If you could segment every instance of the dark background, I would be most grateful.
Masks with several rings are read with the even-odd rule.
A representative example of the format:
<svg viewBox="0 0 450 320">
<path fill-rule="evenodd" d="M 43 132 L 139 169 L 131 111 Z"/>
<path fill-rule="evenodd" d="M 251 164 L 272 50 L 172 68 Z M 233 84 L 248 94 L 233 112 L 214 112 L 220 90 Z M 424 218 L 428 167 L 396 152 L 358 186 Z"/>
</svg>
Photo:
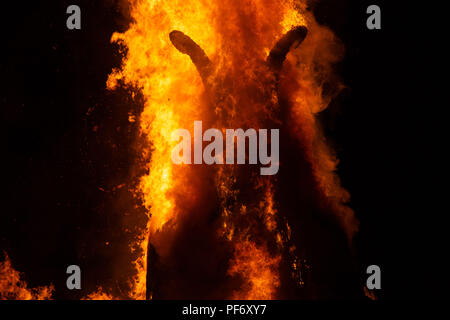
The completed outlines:
<svg viewBox="0 0 450 320">
<path fill-rule="evenodd" d="M 139 174 L 133 167 L 136 152 L 133 147 L 137 132 L 137 124 L 128 122 L 128 114 L 140 114 L 139 98 L 132 101 L 123 89 L 112 92 L 106 90 L 107 75 L 121 63 L 118 49 L 109 40 L 113 32 L 126 30 L 129 23 L 126 6 L 116 1 L 51 1 L 16 4 L 1 11 L 1 34 L 0 87 L 2 160 L 2 205 L 0 219 L 0 249 L 8 253 L 16 269 L 23 272 L 31 287 L 55 283 L 57 298 L 79 298 L 94 290 L 96 285 L 108 283 L 117 294 L 127 289 L 112 281 L 127 278 L 131 271 L 127 262 L 132 260 L 128 245 L 133 239 L 133 230 L 126 230 L 146 220 L 138 209 L 130 213 L 135 201 L 128 190 L 131 186 L 118 187 Z M 429 71 L 439 71 L 439 57 L 433 46 L 440 39 L 436 27 L 425 19 L 435 17 L 430 9 L 399 1 L 336 1 L 320 0 L 311 6 L 319 22 L 329 26 L 346 46 L 345 60 L 337 67 L 347 87 L 321 116 L 329 137 L 337 149 L 340 160 L 339 171 L 343 185 L 352 195 L 351 205 L 360 221 L 360 231 L 355 240 L 362 280 L 368 265 L 378 264 L 382 271 L 382 290 L 377 294 L 381 298 L 447 297 L 447 246 L 445 217 L 448 211 L 438 203 L 446 199 L 444 174 L 438 170 L 433 150 L 446 148 L 438 142 L 440 126 L 431 122 L 444 118 L 438 95 L 444 88 Z M 83 272 L 83 292 L 70 292 L 65 289 L 65 269 L 70 264 L 79 264 Z M 365 9 L 371 4 L 378 4 L 382 10 L 382 30 L 367 30 Z M 80 5 L 82 12 L 82 30 L 66 29 L 66 7 L 71 4 Z"/>
</svg>

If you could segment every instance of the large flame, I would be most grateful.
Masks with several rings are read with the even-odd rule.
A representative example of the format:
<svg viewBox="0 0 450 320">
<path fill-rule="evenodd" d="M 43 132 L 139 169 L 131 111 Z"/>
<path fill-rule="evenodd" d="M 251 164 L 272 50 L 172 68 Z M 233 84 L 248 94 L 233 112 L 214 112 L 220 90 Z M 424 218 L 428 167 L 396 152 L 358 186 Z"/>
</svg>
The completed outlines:
<svg viewBox="0 0 450 320">
<path fill-rule="evenodd" d="M 133 297 L 139 299 L 145 298 L 148 238 L 157 247 L 164 247 L 157 235 L 165 228 L 176 229 L 178 216 L 193 207 L 201 192 L 199 184 L 193 183 L 194 170 L 187 166 L 174 166 L 171 161 L 170 153 L 176 142 L 171 140 L 171 132 L 178 128 L 191 128 L 194 120 L 209 119 L 213 116 L 205 104 L 205 89 L 197 71 L 189 58 L 176 50 L 169 40 L 169 32 L 179 30 L 188 35 L 202 48 L 210 59 L 218 63 L 216 74 L 228 73 L 235 82 L 229 90 L 228 101 L 215 105 L 215 114 L 225 110 L 229 116 L 214 124 L 223 129 L 228 125 L 239 127 L 261 127 L 263 118 L 276 110 L 268 110 L 264 102 L 252 100 L 241 93 L 246 90 L 258 90 L 264 80 L 257 79 L 258 62 L 264 60 L 276 41 L 293 26 L 308 25 L 310 32 L 304 49 L 299 48 L 288 58 L 294 67 L 288 70 L 290 83 L 286 85 L 292 106 L 292 130 L 307 150 L 317 183 L 325 199 L 334 208 L 350 239 L 357 228 L 353 213 L 344 203 L 349 200 L 347 192 L 340 187 L 335 171 L 337 162 L 325 141 L 313 115 L 327 107 L 331 95 L 324 95 L 322 91 L 323 82 L 329 75 L 330 64 L 340 59 L 332 32 L 316 24 L 311 14 L 307 12 L 303 1 L 265 1 L 261 0 L 233 1 L 167 1 L 153 0 L 149 1 L 131 1 L 133 23 L 125 33 L 114 35 L 112 40 L 125 45 L 127 53 L 120 70 L 115 70 L 109 77 L 108 86 L 111 90 L 120 82 L 139 88 L 145 99 L 145 108 L 140 117 L 141 131 L 148 141 L 148 147 L 142 152 L 151 154 L 147 175 L 142 177 L 139 189 L 148 212 L 149 222 L 141 237 L 142 254 L 136 262 L 138 272 L 135 279 Z M 248 239 L 252 237 L 252 230 L 237 230 L 235 223 L 236 212 L 253 212 L 262 217 L 268 231 L 274 234 L 277 243 L 281 246 L 286 239 L 277 231 L 276 208 L 273 198 L 273 181 L 260 181 L 263 190 L 259 207 L 243 203 L 229 206 L 230 199 L 236 201 L 239 190 L 233 187 L 236 181 L 234 169 L 220 168 L 217 172 L 217 187 L 222 206 L 222 234 L 230 241 L 235 241 L 235 258 L 231 260 L 230 274 L 240 273 L 248 280 L 241 293 L 235 292 L 233 297 L 274 298 L 279 281 L 277 273 L 278 254 L 271 256 L 263 244 L 258 246 Z M 313 66 L 322 67 L 318 71 Z"/>
</svg>

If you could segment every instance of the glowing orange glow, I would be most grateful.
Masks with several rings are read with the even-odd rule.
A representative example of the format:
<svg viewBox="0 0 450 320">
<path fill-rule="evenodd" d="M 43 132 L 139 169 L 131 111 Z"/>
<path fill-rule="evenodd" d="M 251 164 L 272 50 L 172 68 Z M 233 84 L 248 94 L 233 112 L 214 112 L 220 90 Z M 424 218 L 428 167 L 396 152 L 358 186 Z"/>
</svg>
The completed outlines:
<svg viewBox="0 0 450 320">
<path fill-rule="evenodd" d="M 29 288 L 26 282 L 21 279 L 21 274 L 16 270 L 12 266 L 9 257 L 5 253 L 5 261 L 0 262 L 0 300 L 50 300 L 52 296 L 54 289 L 53 285 L 34 288 Z"/>
<path fill-rule="evenodd" d="M 350 195 L 341 186 L 336 172 L 337 160 L 317 122 L 316 115 L 325 109 L 343 86 L 335 85 L 335 91 L 324 93 L 324 82 L 333 80 L 332 65 L 341 59 L 343 51 L 338 41 L 330 30 L 317 24 L 311 13 L 306 10 L 306 1 L 284 0 L 275 1 L 259 0 L 130 0 L 132 22 L 126 32 L 113 34 L 111 41 L 122 45 L 124 55 L 120 68 L 113 70 L 107 81 L 107 89 L 112 90 L 120 86 L 131 88 L 134 93 L 140 92 L 144 99 L 144 109 L 140 115 L 128 114 L 128 121 L 139 123 L 140 133 L 146 142 L 139 145 L 146 172 L 140 179 L 135 192 L 142 201 L 149 221 L 136 236 L 137 242 L 130 244 L 130 250 L 138 256 L 133 262 L 136 272 L 130 280 L 130 291 L 124 294 L 132 299 L 143 300 L 153 292 L 147 292 L 148 260 L 147 252 L 151 245 L 162 259 L 169 254 L 173 239 L 183 219 L 187 220 L 199 207 L 204 196 L 205 182 L 198 178 L 200 168 L 188 165 L 176 165 L 172 163 L 171 152 L 178 142 L 172 138 L 172 133 L 179 128 L 191 129 L 194 121 L 201 120 L 220 130 L 227 128 L 264 128 L 268 122 L 273 126 L 286 128 L 301 146 L 311 167 L 322 205 L 335 213 L 350 241 L 359 227 L 352 210 L 346 206 Z M 295 256 L 296 246 L 286 245 L 295 231 L 280 217 L 282 213 L 276 198 L 277 183 L 276 176 L 255 176 L 236 165 L 220 165 L 207 172 L 213 177 L 206 180 L 215 187 L 219 223 L 215 225 L 218 237 L 234 249 L 228 263 L 228 276 L 240 279 L 241 285 L 224 298 L 237 299 L 278 299 L 280 285 L 280 260 L 290 256 L 293 274 L 298 274 L 302 261 Z M 53 286 L 30 290 L 7 258 L 0 266 L 0 299 L 51 299 Z M 272 48 L 289 31 L 298 26 L 307 26 L 308 35 L 299 47 L 292 46 L 281 71 L 276 73 L 267 61 Z M 207 77 L 202 77 L 191 58 L 177 49 L 168 35 L 176 29 L 191 38 L 202 49 L 213 65 Z M 117 299 L 100 287 L 97 291 L 87 295 L 84 299 L 99 300 Z M 280 96 L 286 99 L 289 109 L 286 123 L 280 123 Z M 303 285 L 302 277 L 295 275 L 296 282 Z M 246 183 L 247 190 L 242 190 L 240 183 Z"/>
<path fill-rule="evenodd" d="M 205 7 L 205 3 L 198 1 L 187 2 L 183 1 L 133 1 L 132 16 L 135 22 L 125 34 L 115 34 L 112 40 L 124 43 L 129 50 L 121 70 L 117 70 L 109 77 L 108 87 L 113 89 L 120 79 L 140 88 L 145 98 L 145 108 L 139 118 L 142 134 L 148 139 L 148 146 L 144 148 L 143 153 L 151 153 L 151 158 L 147 168 L 149 173 L 141 178 L 138 192 L 142 195 L 144 205 L 148 210 L 149 221 L 146 230 L 143 231 L 138 244 L 143 253 L 135 262 L 137 270 L 132 297 L 136 299 L 145 299 L 146 289 L 147 255 L 148 238 L 160 230 L 170 222 L 174 222 L 179 213 L 175 199 L 182 195 L 184 200 L 195 198 L 195 190 L 190 190 L 186 182 L 190 174 L 189 169 L 185 167 L 181 168 L 174 167 L 171 161 L 171 151 L 176 144 L 171 138 L 171 133 L 178 128 L 186 127 L 199 117 L 200 98 L 204 89 L 199 77 L 191 63 L 173 47 L 169 40 L 168 34 L 175 28 L 189 31 L 203 45 L 209 44 L 209 50 L 213 49 L 214 34 L 208 31 L 208 26 L 203 22 L 211 19 L 211 14 Z"/>
<path fill-rule="evenodd" d="M 276 119 L 277 98 L 272 91 L 260 88 L 274 79 L 270 71 L 261 67 L 270 50 L 281 36 L 293 27 L 307 25 L 309 34 L 305 44 L 289 54 L 286 75 L 280 78 L 280 88 L 285 80 L 291 82 L 285 89 L 292 105 L 292 132 L 306 148 L 315 178 L 326 202 L 335 209 L 350 239 L 357 227 L 352 210 L 345 206 L 349 194 L 341 188 L 335 172 L 337 162 L 331 150 L 323 140 L 322 132 L 316 123 L 315 114 L 327 107 L 330 97 L 323 94 L 321 78 L 328 76 L 329 66 L 340 58 L 338 50 L 331 46 L 337 41 L 329 30 L 318 25 L 306 8 L 306 1 L 267 1 L 259 0 L 237 1 L 135 0 L 131 1 L 133 22 L 125 33 L 113 34 L 112 41 L 123 44 L 127 50 L 121 68 L 113 72 L 108 79 L 108 88 L 112 89 L 121 83 L 138 88 L 144 96 L 146 108 L 138 118 L 142 134 L 148 142 L 142 149 L 143 158 L 151 156 L 147 166 L 148 174 L 142 176 L 138 191 L 148 212 L 149 221 L 137 244 L 142 253 L 135 262 L 137 273 L 133 281 L 132 299 L 144 299 L 146 294 L 147 250 L 149 240 L 158 249 L 169 245 L 162 234 L 169 229 L 176 231 L 178 216 L 188 211 L 202 195 L 201 186 L 192 182 L 194 173 L 191 166 L 174 166 L 171 161 L 171 151 L 177 142 L 171 139 L 171 133 L 178 128 L 191 128 L 193 121 L 213 119 L 216 128 L 243 127 L 260 128 L 266 119 Z M 235 292 L 234 297 L 267 299 L 276 297 L 276 289 L 279 284 L 277 265 L 282 255 L 271 256 L 263 246 L 256 246 L 253 242 L 239 240 L 251 238 L 252 230 L 238 227 L 236 217 L 261 217 L 267 230 L 281 248 L 285 240 L 278 229 L 276 204 L 274 198 L 273 181 L 259 181 L 260 202 L 238 203 L 239 191 L 234 185 L 237 180 L 235 167 L 217 167 L 215 180 L 221 206 L 222 223 L 219 234 L 235 244 L 236 255 L 230 264 L 230 274 L 240 274 L 245 280 L 245 288 Z M 168 36 L 172 30 L 179 30 L 194 40 L 215 64 L 212 76 L 207 80 L 212 92 L 206 92 L 204 84 L 191 60 L 172 45 Z M 262 92 L 260 97 L 251 98 L 245 93 L 254 90 Z M 227 76 L 233 79 L 232 86 L 227 81 Z M 318 63 L 321 69 L 311 68 Z M 291 229 L 286 225 L 288 237 Z"/>
<path fill-rule="evenodd" d="M 230 275 L 240 275 L 243 280 L 242 287 L 234 293 L 232 299 L 245 300 L 268 300 L 276 298 L 276 291 L 280 284 L 278 273 L 278 266 L 282 256 L 271 257 L 265 248 L 256 246 L 254 242 L 246 241 L 244 242 L 237 242 L 235 245 L 235 255 L 231 262 L 232 267 L 228 270 Z"/>
<path fill-rule="evenodd" d="M 96 292 L 94 292 L 83 298 L 81 299 L 84 300 L 116 300 L 116 298 L 110 294 L 105 292 L 104 292 L 103 288 L 100 287 Z"/>
<path fill-rule="evenodd" d="M 280 80 L 280 88 L 285 96 L 289 97 L 289 101 L 292 106 L 291 112 L 292 120 L 290 124 L 291 131 L 303 147 L 312 166 L 313 173 L 325 206 L 331 207 L 345 231 L 350 242 L 358 228 L 358 224 L 353 211 L 345 204 L 350 200 L 350 195 L 341 185 L 336 170 L 338 162 L 333 150 L 327 143 L 322 130 L 316 118 L 317 114 L 327 108 L 330 102 L 340 91 L 344 87 L 333 76 L 332 66 L 342 58 L 344 50 L 339 41 L 328 28 L 318 25 L 310 15 L 308 19 L 310 31 L 304 42 L 287 57 L 287 66 L 284 70 L 285 74 Z M 323 88 L 326 80 L 335 84 L 331 91 L 325 94 Z"/>
</svg>

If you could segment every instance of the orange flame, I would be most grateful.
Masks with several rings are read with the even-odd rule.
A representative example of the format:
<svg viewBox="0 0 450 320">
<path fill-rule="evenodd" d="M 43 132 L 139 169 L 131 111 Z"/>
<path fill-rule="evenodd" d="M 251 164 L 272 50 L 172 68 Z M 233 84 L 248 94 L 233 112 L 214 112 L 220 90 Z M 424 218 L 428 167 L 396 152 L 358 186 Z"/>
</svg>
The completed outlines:
<svg viewBox="0 0 450 320">
<path fill-rule="evenodd" d="M 21 274 L 16 270 L 12 266 L 9 257 L 5 253 L 5 261 L 0 263 L 0 300 L 50 300 L 52 296 L 54 289 L 53 285 L 34 288 L 29 288 L 26 282 L 21 279 Z"/>
<path fill-rule="evenodd" d="M 261 127 L 266 119 L 274 120 L 277 109 L 277 96 L 263 88 L 266 80 L 273 80 L 273 76 L 261 67 L 270 50 L 281 36 L 295 26 L 308 26 L 308 36 L 302 45 L 290 53 L 278 85 L 291 104 L 291 131 L 305 150 L 324 203 L 335 212 L 350 240 L 357 230 L 357 224 L 352 210 L 345 205 L 349 198 L 348 192 L 340 186 L 336 171 L 337 159 L 325 141 L 314 115 L 326 108 L 331 98 L 342 88 L 338 86 L 330 95 L 323 92 L 324 79 L 332 78 L 331 65 L 340 59 L 342 52 L 337 40 L 330 30 L 316 23 L 304 0 L 217 0 L 212 2 L 204 0 L 130 0 L 132 22 L 127 32 L 114 34 L 111 40 L 124 46 L 126 54 L 119 69 L 113 70 L 108 79 L 107 86 L 111 90 L 120 85 L 127 86 L 141 92 L 144 98 L 144 109 L 137 119 L 130 115 L 129 122 L 139 121 L 141 134 L 147 142 L 142 146 L 142 158 L 150 159 L 146 165 L 147 173 L 141 177 L 137 191 L 147 211 L 148 223 L 131 246 L 131 250 L 137 250 L 138 257 L 134 262 L 136 274 L 131 280 L 131 289 L 127 296 L 133 299 L 145 299 L 147 294 L 147 250 L 150 242 L 162 257 L 171 245 L 168 234 L 176 232 L 181 216 L 191 212 L 202 196 L 202 183 L 195 179 L 197 172 L 191 165 L 174 166 L 171 160 L 171 152 L 177 143 L 170 135 L 178 128 L 191 128 L 193 122 L 200 119 L 209 121 L 223 112 L 229 116 L 215 121 L 218 128 Z M 234 255 L 229 262 L 228 274 L 242 279 L 242 286 L 234 291 L 230 299 L 276 299 L 280 285 L 279 267 L 285 242 L 291 237 L 288 223 L 280 223 L 274 192 L 275 178 L 252 178 L 256 198 L 240 202 L 240 189 L 236 187 L 237 171 L 236 166 L 222 166 L 215 171 L 215 181 L 221 209 L 221 228 L 218 235 L 233 243 Z M 223 83 L 227 83 L 228 94 L 211 109 L 208 105 L 208 93 L 195 67 L 187 56 L 179 52 L 170 42 L 169 33 L 176 29 L 188 35 L 202 48 L 210 59 L 216 62 L 215 76 L 222 77 L 220 83 L 213 84 L 215 90 L 222 90 Z M 0 265 L 0 298 L 37 299 L 50 299 L 54 286 L 29 289 L 8 259 Z M 97 292 L 91 293 L 86 299 L 107 300 L 115 298 L 100 287 Z M 264 230 L 257 236 L 252 228 L 253 224 L 262 224 Z M 256 98 L 246 95 L 247 91 L 262 91 Z M 245 219 L 244 227 L 237 222 Z M 234 79 L 227 82 L 226 74 Z"/>
<path fill-rule="evenodd" d="M 265 247 L 258 247 L 255 243 L 248 241 L 244 242 L 237 242 L 235 245 L 235 255 L 231 262 L 231 267 L 229 270 L 229 275 L 238 275 L 242 277 L 244 282 L 240 289 L 233 294 L 232 299 L 243 300 L 268 300 L 276 298 L 276 291 L 280 284 L 278 273 L 278 266 L 281 259 L 281 255 L 272 258 Z"/>
<path fill-rule="evenodd" d="M 137 273 L 133 281 L 132 298 L 145 299 L 147 267 L 147 247 L 150 243 L 162 251 L 170 245 L 168 238 L 162 235 L 169 230 L 176 232 L 179 216 L 192 208 L 201 195 L 201 186 L 193 182 L 195 173 L 191 166 L 174 166 L 171 161 L 171 151 L 177 142 L 171 139 L 171 133 L 177 128 L 190 128 L 194 120 L 211 119 L 213 115 L 206 101 L 207 93 L 197 71 L 189 58 L 174 48 L 169 39 L 169 33 L 177 29 L 190 36 L 216 64 L 215 76 L 229 74 L 234 80 L 225 99 L 214 106 L 216 116 L 224 111 L 229 115 L 225 121 L 216 123 L 217 127 L 223 129 L 229 126 L 261 128 L 264 118 L 273 118 L 274 110 L 267 106 L 267 98 L 276 104 L 276 97 L 263 95 L 262 101 L 256 101 L 242 93 L 249 90 L 261 90 L 266 74 L 261 81 L 260 65 L 278 39 L 294 26 L 306 25 L 310 33 L 304 45 L 288 56 L 289 66 L 280 80 L 280 88 L 284 84 L 290 98 L 293 134 L 305 148 L 313 169 L 313 174 L 324 200 L 336 213 L 350 240 L 358 228 L 352 210 L 345 205 L 349 198 L 347 191 L 342 188 L 335 173 L 337 161 L 324 139 L 314 115 L 326 108 L 333 95 L 325 95 L 322 89 L 325 80 L 331 77 L 331 65 L 340 59 L 338 41 L 330 31 L 316 23 L 312 14 L 307 11 L 305 1 L 284 0 L 276 1 L 253 0 L 195 1 L 131 0 L 133 22 L 127 32 L 113 34 L 112 41 L 123 45 L 127 49 L 121 68 L 113 71 L 108 80 L 108 88 L 113 89 L 120 84 L 134 87 L 141 91 L 145 100 L 145 109 L 139 117 L 141 132 L 149 144 L 143 147 L 143 158 L 152 157 L 147 166 L 148 174 L 142 176 L 138 190 L 148 213 L 149 221 L 137 244 L 142 253 L 135 262 Z M 261 203 L 236 203 L 240 191 L 233 187 L 236 179 L 234 168 L 217 168 L 216 182 L 222 213 L 221 235 L 235 244 L 236 256 L 231 262 L 229 272 L 247 277 L 244 272 L 251 274 L 247 288 L 235 293 L 234 297 L 275 297 L 278 284 L 277 263 L 281 256 L 269 254 L 264 245 L 256 247 L 250 240 L 241 241 L 241 239 L 252 239 L 251 230 L 237 229 L 235 221 L 237 215 L 252 214 L 261 217 L 267 231 L 273 235 L 278 246 L 282 247 L 285 240 L 278 230 L 276 203 L 274 203 L 273 181 L 260 181 Z M 221 83 L 214 83 L 214 90 L 222 90 Z M 266 266 L 260 272 L 255 269 L 258 263 Z M 286 223 L 286 233 L 290 235 L 290 228 Z M 256 296 L 255 290 L 265 293 Z"/>
<path fill-rule="evenodd" d="M 100 286 L 97 290 L 97 291 L 91 293 L 82 299 L 83 300 L 118 300 L 114 296 L 104 291 L 105 290 L 101 287 Z"/>
<path fill-rule="evenodd" d="M 175 144 L 171 139 L 171 132 L 178 128 L 189 128 L 194 120 L 204 118 L 207 114 L 204 109 L 204 88 L 199 76 L 191 61 L 172 46 L 167 35 L 173 30 L 180 30 L 187 34 L 199 44 L 210 58 L 218 61 L 221 68 L 231 68 L 238 65 L 236 60 L 254 54 L 263 59 L 278 38 L 293 26 L 306 24 L 303 17 L 295 8 L 293 1 L 270 2 L 266 1 L 192 1 L 131 1 L 132 7 L 131 14 L 134 22 L 124 34 L 113 34 L 112 41 L 122 43 L 128 50 L 120 70 L 115 70 L 108 79 L 108 88 L 114 89 L 120 81 L 139 88 L 145 99 L 145 108 L 140 116 L 141 132 L 148 139 L 149 147 L 144 150 L 145 154 L 151 153 L 151 159 L 148 165 L 148 174 L 142 177 L 139 189 L 148 212 L 149 222 L 141 237 L 140 244 L 143 253 L 136 261 L 137 275 L 134 281 L 134 288 L 133 298 L 140 299 L 145 298 L 146 270 L 148 236 L 153 237 L 164 228 L 176 228 L 176 218 L 180 213 L 177 201 L 195 201 L 196 195 L 201 192 L 188 182 L 192 173 L 190 168 L 172 166 L 170 153 Z M 259 39 L 253 39 L 257 44 L 252 48 L 246 45 L 249 36 L 242 27 L 254 30 Z M 269 228 L 274 229 L 274 221 L 270 216 L 266 219 Z M 224 222 L 229 235 L 233 232 L 231 223 L 227 227 L 226 218 Z M 225 208 L 223 212 L 225 218 L 227 213 Z M 226 178 L 218 172 L 219 177 Z"/>
<path fill-rule="evenodd" d="M 350 242 L 358 229 L 358 223 L 351 208 L 346 205 L 350 198 L 350 194 L 341 186 L 339 176 L 335 173 L 338 162 L 333 150 L 327 143 L 322 130 L 316 119 L 317 114 L 327 108 L 330 101 L 342 90 L 343 85 L 333 78 L 332 65 L 341 59 L 344 51 L 342 46 L 330 29 L 317 24 L 312 16 L 308 14 L 307 18 L 310 32 L 303 43 L 287 57 L 288 63 L 291 67 L 285 68 L 285 75 L 281 80 L 280 87 L 290 98 L 292 122 L 290 124 L 293 133 L 305 149 L 324 203 L 328 205 L 337 216 L 338 220 L 345 231 Z M 333 83 L 334 87 L 330 92 L 325 94 L 323 88 L 326 81 Z"/>
</svg>

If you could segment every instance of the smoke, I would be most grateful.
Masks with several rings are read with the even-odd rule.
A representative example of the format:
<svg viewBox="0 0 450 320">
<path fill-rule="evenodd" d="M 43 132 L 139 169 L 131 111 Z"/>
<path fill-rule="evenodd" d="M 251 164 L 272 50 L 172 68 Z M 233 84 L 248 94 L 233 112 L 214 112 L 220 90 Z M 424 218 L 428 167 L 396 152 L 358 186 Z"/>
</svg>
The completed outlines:
<svg viewBox="0 0 450 320">
<path fill-rule="evenodd" d="M 283 97 L 292 107 L 289 113 L 288 125 L 292 135 L 296 137 L 305 152 L 305 156 L 310 164 L 321 207 L 333 215 L 344 230 L 350 244 L 358 228 L 358 223 L 352 210 L 346 205 L 349 201 L 351 195 L 340 185 L 340 180 L 336 172 L 338 160 L 332 148 L 327 141 L 321 126 L 317 118 L 318 114 L 327 108 L 330 103 L 340 92 L 344 87 L 335 71 L 335 65 L 343 58 L 344 48 L 339 39 L 326 27 L 317 24 L 310 12 L 306 11 L 305 15 L 308 22 L 309 31 L 308 36 L 302 44 L 292 52 L 287 61 L 281 87 Z"/>
</svg>

